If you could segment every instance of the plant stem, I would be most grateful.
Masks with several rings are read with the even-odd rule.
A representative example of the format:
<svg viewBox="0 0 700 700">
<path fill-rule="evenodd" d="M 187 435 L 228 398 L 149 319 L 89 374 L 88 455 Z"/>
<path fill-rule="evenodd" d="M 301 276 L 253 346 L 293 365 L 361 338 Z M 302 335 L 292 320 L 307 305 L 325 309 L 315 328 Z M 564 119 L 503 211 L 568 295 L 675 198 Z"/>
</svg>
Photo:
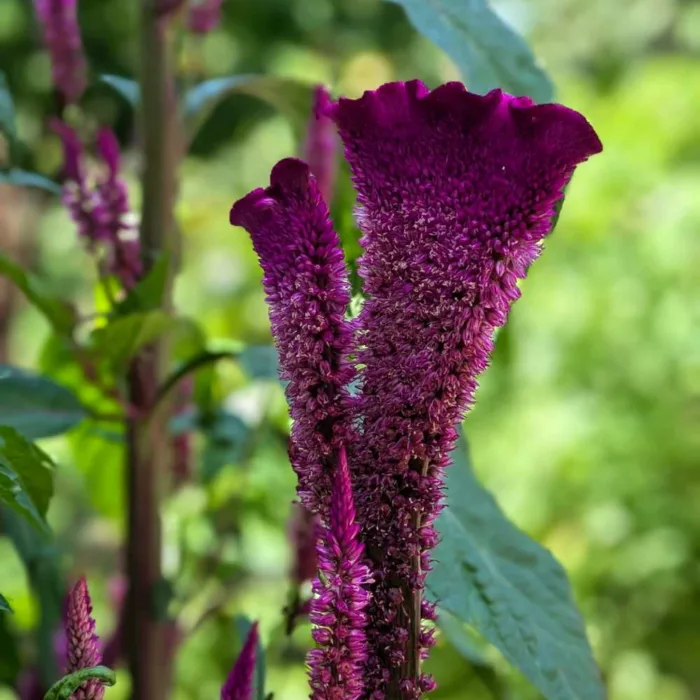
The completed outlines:
<svg viewBox="0 0 700 700">
<path fill-rule="evenodd" d="M 129 581 L 125 646 L 132 678 L 132 700 L 165 700 L 169 690 L 169 663 L 165 656 L 165 618 L 155 596 L 162 578 L 161 562 L 160 481 L 167 471 L 170 454 L 164 412 L 159 412 L 159 417 L 147 420 L 131 418 L 127 422 L 127 485 L 128 507 L 127 570 Z M 165 25 L 158 19 L 155 0 L 141 0 L 141 121 L 144 167 L 142 181 L 143 203 L 140 240 L 145 275 L 158 254 L 169 249 L 173 220 L 177 155 L 177 130 L 173 83 Z M 144 350 L 130 366 L 127 377 L 129 402 L 147 415 L 152 409 L 160 379 L 162 348 L 152 346 Z M 164 295 L 163 306 L 170 306 L 169 291 Z"/>
</svg>

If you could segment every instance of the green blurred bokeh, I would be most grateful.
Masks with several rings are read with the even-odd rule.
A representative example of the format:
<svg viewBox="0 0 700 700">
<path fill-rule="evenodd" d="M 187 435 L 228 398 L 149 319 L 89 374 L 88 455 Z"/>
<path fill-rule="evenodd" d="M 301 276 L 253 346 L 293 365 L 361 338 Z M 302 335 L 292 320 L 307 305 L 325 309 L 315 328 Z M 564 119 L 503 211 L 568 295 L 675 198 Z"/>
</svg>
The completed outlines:
<svg viewBox="0 0 700 700">
<path fill-rule="evenodd" d="M 510 516 L 524 529 L 552 550 L 569 571 L 612 700 L 691 700 L 700 698 L 700 179 L 700 3 L 680 0 L 507 0 L 497 7 L 532 40 L 534 51 L 554 77 L 560 101 L 583 112 L 597 129 L 606 150 L 577 172 L 555 233 L 528 277 L 466 423 L 476 470 Z M 164 567 L 169 576 L 177 575 L 175 608 L 185 629 L 197 626 L 178 652 L 174 698 L 214 698 L 238 648 L 231 617 L 240 611 L 260 620 L 264 639 L 276 641 L 290 555 L 285 530 L 294 484 L 282 436 L 288 425 L 283 395 L 276 382 L 250 382 L 234 367 L 221 367 L 219 384 L 228 402 L 258 434 L 251 451 L 234 459 L 208 485 L 197 479 L 166 501 Z M 431 85 L 458 75 L 447 59 L 412 30 L 397 6 L 371 0 L 227 0 L 223 25 L 205 40 L 185 43 L 180 68 L 187 78 L 259 71 L 330 83 L 336 93 L 355 95 L 386 80 L 419 77 Z M 179 213 L 186 238 L 183 271 L 176 286 L 177 307 L 201 321 L 210 336 L 266 344 L 269 331 L 258 267 L 246 234 L 227 225 L 231 201 L 266 181 L 272 164 L 298 150 L 286 121 L 252 99 L 233 98 L 217 109 L 183 166 Z M 96 436 L 46 442 L 59 463 L 58 492 L 50 513 L 67 571 L 88 574 L 95 594 L 99 631 L 106 636 L 115 622 L 107 590 L 120 570 L 123 503 L 118 449 Z M 0 5 L 0 68 L 6 71 L 18 104 L 20 134 L 32 147 L 25 164 L 50 174 L 58 165 L 58 146 L 45 126 L 52 109 L 48 65 L 26 0 L 4 0 Z M 32 265 L 54 287 L 91 307 L 89 265 L 64 211 L 46 203 L 35 195 L 17 194 L 10 215 L 19 219 L 23 240 L 32 242 Z M 133 4 L 114 0 L 84 0 L 79 4 L 85 40 L 95 73 L 133 74 L 136 48 Z M 441 642 L 431 661 L 441 686 L 434 698 L 494 698 L 494 690 L 453 650 Z M 282 700 L 306 697 L 302 660 L 309 630 L 301 629 L 292 644 L 273 643 L 268 660 L 269 687 Z M 0 590 L 15 603 L 14 631 L 26 636 L 38 618 L 23 569 L 8 539 L 0 537 Z M 12 316 L 9 352 L 14 363 L 37 369 L 48 329 L 34 311 L 23 305 Z M 126 143 L 134 126 L 127 107 L 98 88 L 87 101 L 93 119 L 113 123 Z M 538 695 L 497 657 L 504 681 L 500 697 L 527 700 Z M 124 680 L 106 694 L 112 700 L 128 696 Z M 347 180 L 340 181 L 339 201 L 352 201 Z M 203 611 L 215 601 L 221 605 L 199 625 Z M 32 645 L 22 645 L 24 663 L 32 661 Z"/>
</svg>

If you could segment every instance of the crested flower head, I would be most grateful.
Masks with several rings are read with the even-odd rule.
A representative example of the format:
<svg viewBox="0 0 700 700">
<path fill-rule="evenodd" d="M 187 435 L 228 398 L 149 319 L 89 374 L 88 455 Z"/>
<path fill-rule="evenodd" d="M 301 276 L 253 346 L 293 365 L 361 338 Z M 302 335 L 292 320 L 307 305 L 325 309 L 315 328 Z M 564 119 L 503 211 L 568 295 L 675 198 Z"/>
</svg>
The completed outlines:
<svg viewBox="0 0 700 700">
<path fill-rule="evenodd" d="M 221 691 L 221 700 L 252 700 L 253 694 L 253 681 L 256 664 L 258 637 L 258 623 L 256 622 L 251 627 L 237 659 Z"/>
<path fill-rule="evenodd" d="M 67 662 L 66 673 L 72 673 L 79 670 L 100 665 L 102 658 L 98 637 L 95 632 L 95 622 L 92 616 L 92 606 L 86 579 L 81 577 L 70 592 L 68 598 L 65 620 L 67 644 Z M 71 696 L 72 700 L 101 700 L 104 694 L 104 687 L 98 680 L 90 680 L 83 683 L 77 691 Z"/>
<path fill-rule="evenodd" d="M 511 305 L 520 295 L 518 282 L 541 251 L 541 242 L 550 229 L 555 206 L 577 165 L 602 149 L 595 132 L 581 115 L 560 105 L 535 105 L 527 98 L 516 98 L 496 90 L 485 96 L 468 93 L 460 83 L 449 83 L 430 92 L 420 81 L 387 84 L 357 100 L 342 99 L 326 109 L 338 126 L 358 196 L 358 217 L 364 251 L 360 268 L 367 300 L 358 319 L 362 334 L 358 363 L 363 366 L 356 419 L 364 427 L 353 457 L 356 470 L 356 497 L 366 546 L 375 553 L 376 575 L 368 632 L 370 646 L 376 653 L 369 663 L 369 692 L 386 690 L 386 676 L 402 668 L 402 697 L 419 697 L 433 682 L 416 671 L 431 639 L 405 611 L 415 609 L 438 537 L 433 525 L 441 507 L 442 472 L 456 438 L 455 426 L 472 403 L 478 375 L 486 368 L 493 345 L 493 331 L 505 323 Z"/>
<path fill-rule="evenodd" d="M 314 102 L 312 108 L 312 113 L 307 132 L 303 158 L 308 165 L 317 182 L 320 193 L 327 205 L 331 204 L 336 171 L 337 160 L 338 140 L 334 124 L 330 118 L 325 113 L 330 102 L 330 95 L 324 86 L 318 85 L 314 91 Z"/>
<path fill-rule="evenodd" d="M 366 587 L 371 581 L 370 571 L 363 561 L 364 549 L 359 539 L 359 527 L 355 520 L 355 512 L 350 475 L 345 449 L 340 447 L 327 525 L 321 528 L 317 546 L 319 574 L 313 585 L 310 619 L 315 628 L 311 634 L 319 647 L 309 652 L 308 659 L 313 700 L 337 699 L 356 700 L 362 696 L 364 687 L 363 670 L 367 657 L 365 628 L 367 624 L 366 608 L 370 599 Z"/>
<path fill-rule="evenodd" d="M 330 224 L 328 210 L 320 195 L 317 183 L 304 163 L 293 158 L 279 162 L 272 172 L 269 188 L 255 190 L 233 205 L 230 218 L 231 224 L 245 227 L 250 234 L 264 273 L 263 282 L 267 294 L 272 330 L 279 354 L 282 378 L 288 380 L 287 395 L 294 424 L 290 444 L 290 458 L 299 478 L 298 493 L 302 504 L 312 513 L 327 513 L 333 474 L 333 452 L 350 433 L 348 384 L 355 374 L 347 359 L 352 345 L 352 325 L 344 319 L 350 296 L 347 271 L 338 237 Z"/>
<path fill-rule="evenodd" d="M 541 105 L 496 90 L 485 96 L 469 93 L 460 83 L 448 83 L 430 92 L 420 81 L 387 84 L 357 99 L 323 103 L 320 112 L 336 122 L 357 193 L 363 255 L 359 264 L 366 298 L 356 325 L 341 321 L 348 297 L 340 250 L 316 187 L 301 164 L 285 160 L 273 169 L 273 188 L 254 192 L 234 206 L 232 222 L 247 226 L 261 258 L 275 335 L 290 385 L 296 463 L 303 503 L 317 504 L 328 500 L 327 456 L 342 443 L 351 446 L 350 458 L 361 539 L 372 562 L 374 580 L 367 609 L 365 697 L 419 698 L 435 686 L 431 677 L 421 674 L 421 664 L 434 640 L 420 620 L 435 620 L 435 610 L 421 598 L 437 535 L 433 524 L 441 509 L 443 472 L 456 439 L 456 427 L 473 401 L 478 378 L 489 362 L 495 329 L 504 324 L 513 303 L 520 295 L 518 284 L 541 251 L 542 241 L 551 229 L 554 209 L 577 165 L 602 149 L 594 130 L 580 114 L 557 104 Z M 334 630 L 348 627 L 336 615 L 317 612 L 315 636 L 322 648 L 311 653 L 312 685 L 334 679 L 322 649 L 335 642 Z M 346 393 L 354 372 L 345 360 L 350 355 L 360 370 L 358 398 L 349 400 Z M 323 510 L 319 510 L 328 524 L 327 543 L 339 536 Z M 329 606 L 321 578 L 318 611 Z M 319 564 L 329 557 L 333 544 L 319 551 Z M 329 267 L 329 250 L 337 264 Z"/>
<path fill-rule="evenodd" d="M 43 31 L 44 42 L 50 56 L 53 80 L 55 87 L 61 94 L 66 103 L 76 103 L 84 92 L 87 84 L 86 71 L 86 63 L 83 51 L 81 35 L 77 19 L 77 0 L 35 0 L 35 9 Z"/>
<path fill-rule="evenodd" d="M 131 214 L 125 182 L 119 177 L 120 161 L 119 146 L 116 137 L 109 129 L 101 129 L 97 136 L 97 151 L 102 163 L 102 173 L 93 181 L 89 180 L 82 143 L 75 131 L 61 120 L 53 120 L 52 127 L 62 140 L 64 151 L 63 175 L 64 179 L 63 202 L 78 227 L 79 235 L 88 243 L 88 247 L 93 251 L 98 244 L 105 250 L 105 263 L 107 272 L 116 276 L 127 289 L 133 287 L 141 273 L 140 251 L 134 226 L 129 222 Z"/>
</svg>

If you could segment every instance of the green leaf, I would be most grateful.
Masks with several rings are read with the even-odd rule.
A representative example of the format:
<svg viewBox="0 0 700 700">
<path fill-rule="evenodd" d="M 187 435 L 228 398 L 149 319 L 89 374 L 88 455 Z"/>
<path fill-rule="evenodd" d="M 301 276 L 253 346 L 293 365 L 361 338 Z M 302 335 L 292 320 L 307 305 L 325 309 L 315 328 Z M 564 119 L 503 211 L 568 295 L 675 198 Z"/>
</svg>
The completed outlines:
<svg viewBox="0 0 700 700">
<path fill-rule="evenodd" d="M 258 641 L 256 655 L 256 661 L 253 692 L 253 697 L 257 700 L 265 700 L 265 683 L 266 669 L 265 654 L 259 636 Z M 242 615 L 237 615 L 234 620 L 235 627 L 242 645 L 245 641 L 252 626 L 251 621 L 246 617 Z"/>
<path fill-rule="evenodd" d="M 550 102 L 553 96 L 553 86 L 548 76 L 536 61 L 526 42 L 490 8 L 487 0 L 388 0 L 402 6 L 414 27 L 448 54 L 462 72 L 471 91 L 478 93 L 484 93 L 497 87 L 516 95 L 527 95 L 539 102 Z"/>
<path fill-rule="evenodd" d="M 69 439 L 75 466 L 83 476 L 86 494 L 92 507 L 103 516 L 117 522 L 122 521 L 126 502 L 124 482 L 125 446 L 122 433 L 106 432 L 92 422 L 85 422 L 80 428 L 72 433 Z"/>
<path fill-rule="evenodd" d="M 12 609 L 9 603 L 6 599 L 1 593 L 0 596 L 0 612 L 12 612 Z"/>
<path fill-rule="evenodd" d="M 223 467 L 238 464 L 245 454 L 250 436 L 250 430 L 248 426 L 239 416 L 225 411 L 220 411 L 215 416 L 212 422 L 203 427 L 206 440 L 201 459 L 200 475 L 203 482 L 208 483 L 217 476 Z"/>
<path fill-rule="evenodd" d="M 51 687 L 44 697 L 44 700 L 69 700 L 75 691 L 85 682 L 92 679 L 98 679 L 103 685 L 112 686 L 116 683 L 116 676 L 115 672 L 104 666 L 96 666 L 94 667 L 80 669 L 62 678 Z"/>
<path fill-rule="evenodd" d="M 66 302 L 57 298 L 45 290 L 39 280 L 12 261 L 0 253 L 0 275 L 10 279 L 23 293 L 31 304 L 44 314 L 47 319 L 58 333 L 64 335 L 70 334 L 76 322 L 76 314 L 72 307 Z"/>
<path fill-rule="evenodd" d="M 183 108 L 185 121 L 190 125 L 190 134 L 194 134 L 217 104 L 227 97 L 237 93 L 249 95 L 267 102 L 290 120 L 297 134 L 301 134 L 305 131 L 312 104 L 312 95 L 313 85 L 288 78 L 259 75 L 239 75 L 234 76 L 214 78 L 203 82 L 190 89 L 186 95 Z"/>
<path fill-rule="evenodd" d="M 177 330 L 183 332 L 192 331 L 192 322 L 181 317 L 175 317 L 160 309 L 150 311 L 133 313 L 125 316 L 117 317 L 106 326 L 95 330 L 92 335 L 93 349 L 98 355 L 105 359 L 116 369 L 122 369 L 135 357 L 142 348 L 154 342 L 166 334 Z"/>
<path fill-rule="evenodd" d="M 131 313 L 142 311 L 150 311 L 158 309 L 161 305 L 168 279 L 169 265 L 169 258 L 168 254 L 162 254 L 151 268 L 148 273 L 129 293 L 124 300 L 117 305 L 116 310 L 118 315 L 127 315 Z"/>
<path fill-rule="evenodd" d="M 0 184 L 10 184 L 18 186 L 42 189 L 56 195 L 61 195 L 61 188 L 59 184 L 40 174 L 16 168 L 0 171 Z"/>
<path fill-rule="evenodd" d="M 138 107 L 141 101 L 140 87 L 137 81 L 129 78 L 108 74 L 104 74 L 99 77 L 99 81 L 107 85 L 115 91 L 118 95 L 124 99 L 135 109 Z"/>
<path fill-rule="evenodd" d="M 254 379 L 279 379 L 279 364 L 277 350 L 273 345 L 250 345 L 241 350 L 239 360 L 241 366 L 248 375 Z"/>
<path fill-rule="evenodd" d="M 427 580 L 428 593 L 439 605 L 460 620 L 471 625 L 486 639 L 495 646 L 550 700 L 604 700 L 605 693 L 586 635 L 582 619 L 575 605 L 565 572 L 550 552 L 529 538 L 507 519 L 494 499 L 477 481 L 470 467 L 465 441 L 461 439 L 454 453 L 454 465 L 447 470 L 447 506 L 437 521 L 442 540 L 435 551 L 435 564 Z"/>
<path fill-rule="evenodd" d="M 15 430 L 7 427 L 0 427 L 0 501 L 22 515 L 38 529 L 48 531 L 48 526 L 45 517 L 53 491 L 54 465 L 49 457 Z"/>
<path fill-rule="evenodd" d="M 16 117 L 14 103 L 8 87 L 4 73 L 0 71 L 0 132 L 4 133 L 10 141 L 16 140 Z"/>
<path fill-rule="evenodd" d="M 0 365 L 0 426 L 10 426 L 29 439 L 35 439 L 54 436 L 64 433 L 80 422 L 86 415 L 85 409 L 71 391 L 48 379 L 7 365 Z"/>
<path fill-rule="evenodd" d="M 451 644 L 462 656 L 473 664 L 480 666 L 490 666 L 484 654 L 483 644 L 480 645 L 475 633 L 469 628 L 459 619 L 444 609 L 438 608 L 438 626 L 445 637 Z"/>
</svg>

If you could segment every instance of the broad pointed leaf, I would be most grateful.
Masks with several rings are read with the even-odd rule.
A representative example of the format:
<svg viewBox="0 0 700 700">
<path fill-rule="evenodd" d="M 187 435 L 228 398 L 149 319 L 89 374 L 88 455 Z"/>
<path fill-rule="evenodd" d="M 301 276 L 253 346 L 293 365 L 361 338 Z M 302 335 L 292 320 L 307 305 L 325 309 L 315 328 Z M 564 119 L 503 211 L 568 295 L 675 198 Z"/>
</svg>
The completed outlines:
<svg viewBox="0 0 700 700">
<path fill-rule="evenodd" d="M 29 439 L 34 439 L 59 435 L 69 430 L 83 419 L 87 415 L 85 409 L 71 391 L 47 378 L 5 365 L 0 365 L 0 426 L 10 426 Z"/>
<path fill-rule="evenodd" d="M 48 526 L 45 517 L 53 491 L 54 465 L 47 455 L 12 428 L 0 427 L 0 501 L 23 516 L 38 529 L 48 531 Z"/>
<path fill-rule="evenodd" d="M 605 693 L 587 638 L 583 622 L 574 602 L 565 572 L 549 551 L 532 540 L 507 519 L 494 499 L 477 481 L 469 465 L 466 443 L 461 439 L 454 453 L 454 463 L 447 471 L 447 506 L 437 521 L 442 540 L 435 551 L 435 564 L 426 581 L 430 597 L 456 618 L 474 627 L 487 640 L 495 646 L 550 700 L 604 700 Z"/>
<path fill-rule="evenodd" d="M 388 0 L 402 6 L 414 27 L 449 55 L 463 74 L 471 91 L 483 94 L 497 87 L 516 95 L 526 95 L 538 102 L 550 102 L 553 96 L 553 86 L 548 76 L 536 61 L 526 42 L 491 9 L 487 0 Z"/>
<path fill-rule="evenodd" d="M 52 180 L 40 174 L 16 168 L 12 168 L 5 171 L 0 171 L 0 184 L 10 184 L 22 187 L 29 187 L 41 189 L 56 195 L 60 195 L 61 191 L 60 185 Z"/>
<path fill-rule="evenodd" d="M 139 106 L 141 99 L 140 86 L 136 80 L 119 76 L 108 74 L 104 74 L 99 77 L 99 81 L 107 85 L 115 91 L 120 96 L 124 99 L 135 109 Z"/>
<path fill-rule="evenodd" d="M 57 332 L 62 335 L 69 334 L 75 324 L 75 312 L 67 302 L 57 298 L 46 290 L 38 279 L 5 256 L 0 253 L 0 275 L 10 279 L 23 293 L 31 304 L 41 311 Z"/>
</svg>

